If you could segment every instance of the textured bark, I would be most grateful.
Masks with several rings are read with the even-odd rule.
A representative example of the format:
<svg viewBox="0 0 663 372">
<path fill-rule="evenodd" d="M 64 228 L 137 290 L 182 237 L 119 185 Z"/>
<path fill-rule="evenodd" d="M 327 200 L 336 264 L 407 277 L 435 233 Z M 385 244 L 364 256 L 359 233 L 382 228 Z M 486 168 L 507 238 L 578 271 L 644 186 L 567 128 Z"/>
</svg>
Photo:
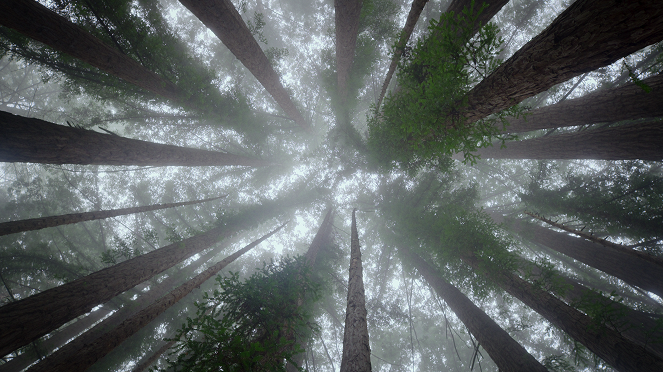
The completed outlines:
<svg viewBox="0 0 663 372">
<path fill-rule="evenodd" d="M 510 273 L 503 272 L 498 274 L 490 275 L 492 279 L 507 292 L 544 317 L 552 324 L 565 332 L 618 371 L 625 372 L 655 372 L 663 370 L 663 360 L 648 352 L 624 337 L 617 332 L 600 324 L 596 324 L 591 318 L 561 301 L 552 295 Z M 475 269 L 479 269 L 479 260 L 474 257 L 464 257 L 463 261 Z"/>
<path fill-rule="evenodd" d="M 504 159 L 586 159 L 609 160 L 648 160 L 659 161 L 663 160 L 663 121 L 655 119 L 650 121 L 599 129 L 541 137 L 527 140 L 506 142 L 506 148 L 502 149 L 497 145 L 480 149 L 476 152 L 481 158 Z"/>
<path fill-rule="evenodd" d="M 55 49 L 68 54 L 106 72 L 141 88 L 154 93 L 178 103 L 184 103 L 184 96 L 175 85 L 150 71 L 126 55 L 115 49 L 106 45 L 83 29 L 38 3 L 30 0 L 2 0 L 0 4 L 0 24 L 13 29 L 31 38 L 41 42 Z"/>
<path fill-rule="evenodd" d="M 384 82 L 382 88 L 376 107 L 379 108 L 383 100 L 391 80 L 402 55 L 403 49 L 406 45 L 426 4 L 427 4 L 428 0 L 414 0 L 413 2 L 404 27 L 400 34 L 399 40 L 394 48 L 394 53 Z"/>
<path fill-rule="evenodd" d="M 643 80 L 652 90 L 648 93 L 634 83 L 618 87 L 593 92 L 579 98 L 568 100 L 552 105 L 530 111 L 525 118 L 506 118 L 510 125 L 503 131 L 510 133 L 571 126 L 635 119 L 656 117 L 663 116 L 663 75 L 657 75 Z"/>
<path fill-rule="evenodd" d="M 270 164 L 264 161 L 232 154 L 154 143 L 60 125 L 33 118 L 27 118 L 0 111 L 0 162 L 27 162 L 53 164 L 133 165 L 170 166 L 225 166 L 229 165 L 250 166 L 264 166 Z"/>
<path fill-rule="evenodd" d="M 32 372 L 45 371 L 50 372 L 71 372 L 84 371 L 129 337 L 145 326 L 173 305 L 178 302 L 209 279 L 214 276 L 227 265 L 277 232 L 285 226 L 285 223 L 268 234 L 253 242 L 202 272 L 198 275 L 173 290 L 155 302 L 124 321 L 116 327 L 100 336 L 92 342 L 80 344 L 65 360 L 56 360 L 53 355 L 48 357 L 27 371 Z"/>
<path fill-rule="evenodd" d="M 155 352 L 148 357 L 140 361 L 136 367 L 131 372 L 142 372 L 156 362 L 158 358 L 175 344 L 175 341 L 169 341 L 162 346 Z"/>
<path fill-rule="evenodd" d="M 563 289 L 558 286 L 553 287 L 553 292 L 564 300 L 568 305 L 575 306 L 588 301 L 595 305 L 600 305 L 611 318 L 611 323 L 606 325 L 645 349 L 659 358 L 663 358 L 663 330 L 656 320 L 650 316 L 651 314 L 633 309 L 621 303 L 608 298 L 597 292 L 593 291 L 574 280 L 562 275 L 557 275 L 552 279 L 562 285 Z M 546 281 L 540 268 L 523 259 L 519 269 L 521 275 L 533 281 L 542 279 Z"/>
<path fill-rule="evenodd" d="M 554 250 L 577 260 L 583 263 L 623 280 L 627 283 L 662 296 L 663 292 L 663 269 L 656 264 L 636 256 L 612 249 L 593 242 L 573 237 L 564 233 L 556 232 L 547 228 L 520 221 L 511 221 L 506 227 L 526 239 Z M 497 215 L 493 215 L 494 220 L 499 223 L 503 218 Z"/>
<path fill-rule="evenodd" d="M 663 40 L 663 8 L 658 0 L 577 0 L 561 14 L 541 33 L 529 42 L 467 94 L 468 105 L 465 117 L 471 123 L 512 106 L 555 85 L 587 72 L 606 66 L 625 56 L 654 43 Z"/>
<path fill-rule="evenodd" d="M 348 94 L 347 83 L 354 58 L 361 10 L 363 4 L 363 0 L 334 0 L 335 14 L 336 59 L 337 75 L 337 88 L 340 104 L 344 106 L 347 102 Z"/>
<path fill-rule="evenodd" d="M 95 306 L 106 302 L 121 293 L 209 247 L 228 234 L 229 229 L 225 227 L 216 227 L 207 232 L 161 248 L 88 275 L 84 277 L 13 303 L 0 307 L 0 356 L 3 356 L 55 329 L 75 318 L 90 311 Z"/>
<path fill-rule="evenodd" d="M 179 0 L 187 8 L 206 26 L 212 31 L 235 56 L 256 78 L 290 118 L 294 120 L 298 125 L 307 130 L 310 128 L 310 124 L 305 120 L 293 102 L 288 92 L 281 83 L 280 78 L 274 69 L 238 12 L 230 0 Z"/>
<path fill-rule="evenodd" d="M 201 203 L 218 199 L 222 197 L 218 197 L 177 203 L 156 204 L 148 206 L 96 211 L 77 213 L 30 219 L 0 223 L 0 236 L 15 233 L 27 231 L 37 230 L 45 228 L 99 219 L 103 219 L 117 216 L 157 210 Z"/>
<path fill-rule="evenodd" d="M 356 223 L 355 210 L 353 210 L 352 217 L 351 240 L 351 250 L 348 291 L 342 359 L 341 363 L 340 372 L 367 372 L 371 371 L 370 351 L 369 338 L 367 327 L 367 313 L 365 305 L 365 298 L 360 247 Z"/>
<path fill-rule="evenodd" d="M 509 372 L 519 371 L 524 372 L 532 372 L 536 371 L 547 372 L 546 368 L 542 365 L 505 331 L 484 312 L 454 286 L 446 281 L 438 274 L 433 266 L 408 249 L 400 248 L 399 251 L 409 260 L 435 291 L 449 306 L 487 352 L 500 371 Z"/>
</svg>

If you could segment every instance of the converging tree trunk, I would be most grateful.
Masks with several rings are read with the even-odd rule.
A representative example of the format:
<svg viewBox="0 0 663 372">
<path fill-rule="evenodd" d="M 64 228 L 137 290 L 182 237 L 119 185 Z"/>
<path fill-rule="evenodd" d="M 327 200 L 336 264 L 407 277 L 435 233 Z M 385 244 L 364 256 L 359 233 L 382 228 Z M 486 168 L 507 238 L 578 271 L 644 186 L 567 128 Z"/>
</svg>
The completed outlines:
<svg viewBox="0 0 663 372">
<path fill-rule="evenodd" d="M 266 166 L 268 162 L 239 155 L 161 144 L 126 138 L 115 135 L 99 133 L 89 130 L 59 125 L 34 118 L 27 118 L 0 111 L 0 162 L 27 162 L 53 164 L 137 165 L 168 166 Z"/>
<path fill-rule="evenodd" d="M 435 291 L 449 306 L 487 352 L 500 371 L 518 371 L 525 372 L 534 371 L 547 372 L 547 369 L 530 354 L 504 330 L 460 291 L 454 286 L 442 278 L 433 266 L 407 248 L 400 248 L 399 251 L 409 260 Z"/>
<path fill-rule="evenodd" d="M 293 102 L 290 95 L 282 84 L 278 75 L 255 39 L 239 13 L 230 0 L 206 0 L 202 1 L 180 0 L 183 5 L 188 9 L 220 39 L 223 43 L 256 78 L 290 118 L 307 131 L 311 125 L 303 117 Z"/>
<path fill-rule="evenodd" d="M 283 228 L 286 223 L 224 259 L 170 292 L 160 299 L 132 316 L 110 331 L 102 335 L 90 343 L 79 343 L 75 341 L 68 345 L 75 353 L 69 354 L 70 358 L 64 360 L 54 361 L 56 354 L 49 357 L 27 371 L 34 372 L 42 371 L 53 372 L 73 372 L 84 371 L 130 336 L 148 324 L 165 311 L 219 272 L 227 265 Z"/>
<path fill-rule="evenodd" d="M 46 217 L 0 223 L 0 236 L 15 233 L 42 229 L 44 228 L 100 219 L 104 219 L 117 216 L 144 212 L 202 203 L 223 198 L 221 197 L 212 198 L 176 203 L 157 204 L 148 206 L 126 208 L 111 210 L 105 210 L 86 212 Z"/>
<path fill-rule="evenodd" d="M 367 327 L 367 313 L 365 303 L 365 297 L 363 279 L 361 256 L 358 234 L 356 225 L 355 210 L 353 210 L 352 215 L 351 240 L 351 251 L 349 275 L 347 304 L 342 358 L 340 372 L 371 372 L 371 367 L 369 337 Z"/>
<path fill-rule="evenodd" d="M 186 100 L 184 95 L 172 82 L 168 81 L 148 70 L 128 56 L 113 48 L 108 46 L 82 28 L 74 24 L 35 1 L 27 0 L 3 0 L 0 4 L 0 24 L 13 29 L 29 37 L 65 53 L 130 83 L 180 104 L 184 104 Z"/>
<path fill-rule="evenodd" d="M 663 360 L 650 353 L 640 346 L 627 339 L 618 332 L 609 328 L 561 301 L 552 295 L 512 274 L 507 272 L 500 272 L 489 276 L 493 280 L 507 292 L 544 317 L 552 324 L 560 329 L 579 342 L 618 371 L 625 372 L 654 372 L 663 370 Z M 462 260 L 476 270 L 480 270 L 480 260 L 475 257 L 465 256 Z"/>
<path fill-rule="evenodd" d="M 641 123 L 636 123 L 600 129 L 588 130 L 575 133 L 569 133 L 540 137 L 527 140 L 506 142 L 506 148 L 501 148 L 497 145 L 480 149 L 476 152 L 481 158 L 502 159 L 586 159 L 609 160 L 647 160 L 658 161 L 663 160 L 663 121 L 655 119 L 654 120 Z"/>
<path fill-rule="evenodd" d="M 509 124 L 504 131 L 510 133 L 530 131 L 536 130 L 599 123 L 645 118 L 649 118 L 663 116 L 663 75 L 657 75 L 643 80 L 643 82 L 652 90 L 648 92 L 641 87 L 633 83 L 618 87 L 593 92 L 579 98 L 566 100 L 560 103 L 536 109 L 528 112 L 524 118 L 507 118 Z"/>
<path fill-rule="evenodd" d="M 543 31 L 525 45 L 468 93 L 465 117 L 471 123 L 512 106 L 557 84 L 582 74 L 610 64 L 647 46 L 663 40 L 663 8 L 658 0 L 637 0 L 631 1 L 609 0 L 577 0 L 563 12 Z"/>
<path fill-rule="evenodd" d="M 130 372 L 142 372 L 148 368 L 157 361 L 159 357 L 174 345 L 175 345 L 176 341 L 169 341 L 162 345 L 157 351 L 138 362 L 137 366 Z"/>
<path fill-rule="evenodd" d="M 335 15 L 336 57 L 337 79 L 337 90 L 340 103 L 343 107 L 347 102 L 348 89 L 347 85 L 355 54 L 356 43 L 363 0 L 334 0 Z"/>
</svg>

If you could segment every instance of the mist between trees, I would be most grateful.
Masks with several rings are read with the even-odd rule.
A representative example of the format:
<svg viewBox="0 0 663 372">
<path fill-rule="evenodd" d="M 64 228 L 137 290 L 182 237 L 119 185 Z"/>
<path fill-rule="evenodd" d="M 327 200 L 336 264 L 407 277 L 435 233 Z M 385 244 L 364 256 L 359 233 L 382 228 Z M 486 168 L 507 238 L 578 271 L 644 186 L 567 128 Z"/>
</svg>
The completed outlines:
<svg viewBox="0 0 663 372">
<path fill-rule="evenodd" d="M 0 7 L 0 371 L 343 371 L 663 371 L 663 85 L 663 9 L 659 1 L 575 0 L 532 1 L 278 0 L 136 0 L 59 1 L 4 0 Z"/>
</svg>

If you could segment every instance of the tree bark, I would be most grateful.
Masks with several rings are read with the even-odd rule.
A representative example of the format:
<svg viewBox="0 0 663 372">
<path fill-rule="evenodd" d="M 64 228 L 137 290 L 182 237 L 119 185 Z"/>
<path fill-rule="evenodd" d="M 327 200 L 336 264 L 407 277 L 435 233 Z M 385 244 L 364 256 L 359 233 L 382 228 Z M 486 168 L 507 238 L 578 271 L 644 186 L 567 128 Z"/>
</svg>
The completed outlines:
<svg viewBox="0 0 663 372">
<path fill-rule="evenodd" d="M 500 371 L 509 372 L 519 371 L 524 372 L 536 371 L 547 372 L 546 368 L 541 364 L 504 330 L 497 324 L 484 312 L 454 286 L 442 278 L 433 266 L 407 248 L 400 248 L 399 251 L 409 260 L 435 291 L 449 306 L 487 352 Z"/>
<path fill-rule="evenodd" d="M 533 242 L 547 247 L 597 269 L 623 280 L 627 283 L 662 296 L 663 292 L 663 269 L 656 264 L 633 255 L 609 248 L 593 242 L 573 237 L 564 233 L 556 232 L 547 228 L 521 221 L 513 221 L 507 225 L 508 229 Z M 501 222 L 500 216 L 492 215 L 496 222 Z"/>
<path fill-rule="evenodd" d="M 160 356 L 174 345 L 176 341 L 169 341 L 162 346 L 155 352 L 147 358 L 145 358 L 139 362 L 137 366 L 131 372 L 142 372 L 156 362 Z"/>
<path fill-rule="evenodd" d="M 364 0 L 334 0 L 335 16 L 336 57 L 337 77 L 337 90 L 340 104 L 344 106 L 347 102 L 348 89 L 347 84 L 355 55 L 356 43 L 358 31 L 360 14 Z"/>
<path fill-rule="evenodd" d="M 579 98 L 564 101 L 560 103 L 533 110 L 527 113 L 526 118 L 507 118 L 509 125 L 503 132 L 510 133 L 523 132 L 536 130 L 588 124 L 614 122 L 625 120 L 656 117 L 663 116 L 663 75 L 657 75 L 643 80 L 651 89 L 649 93 L 633 83 L 618 87 L 593 92 Z"/>
<path fill-rule="evenodd" d="M 507 292 L 541 315 L 554 325 L 582 344 L 599 357 L 620 372 L 655 372 L 663 370 L 663 360 L 650 353 L 627 339 L 617 332 L 601 324 L 594 322 L 591 318 L 561 301 L 550 294 L 512 274 L 505 272 L 489 276 Z M 479 260 L 475 257 L 463 257 L 463 261 L 476 270 L 480 269 Z"/>
<path fill-rule="evenodd" d="M 610 64 L 621 58 L 647 46 L 663 40 L 663 8 L 658 0 L 635 0 L 631 1 L 611 0 L 577 0 L 561 14 L 541 33 L 529 42 L 470 91 L 466 97 L 468 104 L 464 115 L 469 124 L 514 105 L 555 85 L 582 74 Z"/>
<path fill-rule="evenodd" d="M 126 55 L 104 43 L 83 29 L 38 3 L 30 0 L 3 0 L 0 4 L 0 24 L 13 29 L 33 39 L 41 42 L 55 49 L 68 54 L 108 73 L 137 86 L 180 104 L 185 103 L 185 98 L 181 91 L 172 83 L 150 71 Z"/>
<path fill-rule="evenodd" d="M 202 203 L 218 199 L 222 197 L 215 197 L 206 199 L 175 203 L 158 204 L 147 206 L 126 208 L 111 210 L 105 210 L 77 213 L 46 217 L 0 223 L 0 236 L 27 231 L 37 230 L 45 228 L 99 219 L 104 219 L 117 216 L 163 209 Z"/>
<path fill-rule="evenodd" d="M 506 148 L 502 149 L 497 145 L 480 149 L 476 152 L 481 158 L 504 159 L 586 159 L 609 160 L 646 160 L 659 161 L 663 160 L 663 121 L 656 119 L 649 121 L 599 129 L 534 138 L 529 140 L 506 142 Z"/>
<path fill-rule="evenodd" d="M 93 307 L 108 301 L 119 294 L 156 275 L 216 243 L 219 239 L 228 235 L 230 231 L 228 227 L 219 226 L 207 232 L 161 248 L 88 275 L 84 277 L 10 304 L 0 307 L 0 356 L 3 356 L 55 329 L 75 318 L 90 311 Z"/>
<path fill-rule="evenodd" d="M 202 1 L 180 0 L 183 5 L 188 9 L 207 27 L 211 30 L 236 57 L 256 78 L 290 118 L 294 120 L 298 125 L 306 130 L 310 130 L 310 125 L 303 117 L 293 102 L 288 92 L 281 83 L 280 78 L 274 69 L 238 12 L 230 0 L 206 0 Z"/>
<path fill-rule="evenodd" d="M 0 162 L 27 162 L 51 164 L 133 165 L 170 166 L 226 166 L 230 165 L 247 166 L 264 166 L 270 164 L 265 161 L 232 154 L 155 143 L 125 138 L 115 135 L 105 134 L 83 129 L 59 125 L 34 118 L 27 118 L 0 111 Z"/>
<path fill-rule="evenodd" d="M 348 291 L 346 315 L 342 358 L 340 372 L 371 372 L 371 367 L 369 337 L 367 327 L 367 313 L 365 305 L 365 297 L 363 279 L 361 256 L 358 234 L 356 225 L 355 210 L 353 210 L 352 215 L 351 242 L 351 250 Z"/>
<path fill-rule="evenodd" d="M 155 302 L 124 321 L 116 327 L 100 336 L 92 342 L 86 343 L 74 341 L 66 346 L 72 352 L 68 354 L 68 358 L 59 359 L 56 352 L 28 370 L 30 372 L 46 371 L 51 372 L 73 372 L 84 371 L 129 337 L 148 324 L 165 311 L 219 272 L 227 265 L 283 228 L 286 223 L 224 259 L 173 290 Z"/>
</svg>

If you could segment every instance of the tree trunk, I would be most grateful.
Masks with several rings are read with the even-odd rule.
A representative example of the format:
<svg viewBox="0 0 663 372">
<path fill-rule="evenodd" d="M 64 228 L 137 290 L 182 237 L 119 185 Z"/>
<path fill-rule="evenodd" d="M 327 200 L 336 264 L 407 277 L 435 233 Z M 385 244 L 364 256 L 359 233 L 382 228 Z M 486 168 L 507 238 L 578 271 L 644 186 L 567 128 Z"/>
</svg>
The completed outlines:
<svg viewBox="0 0 663 372">
<path fill-rule="evenodd" d="M 544 291 L 521 279 L 515 275 L 505 272 L 501 272 L 490 277 L 507 292 L 544 317 L 552 324 L 559 328 L 617 370 L 623 372 L 657 372 L 663 370 L 663 360 L 646 351 L 641 347 L 628 340 L 617 332 L 599 323 L 594 322 L 591 318 Z M 476 257 L 463 257 L 463 261 L 478 271 L 481 263 Z"/>
<path fill-rule="evenodd" d="M 238 12 L 230 0 L 206 0 L 202 1 L 180 0 L 183 5 L 188 9 L 220 39 L 223 43 L 235 56 L 256 78 L 290 118 L 303 128 L 309 131 L 310 125 L 303 117 L 291 99 L 290 95 L 281 83 L 280 78 L 274 69 Z"/>
<path fill-rule="evenodd" d="M 647 46 L 663 40 L 663 8 L 658 0 L 577 0 L 561 14 L 541 33 L 529 42 L 468 93 L 465 117 L 471 123 L 512 106 L 551 87 L 574 77 L 610 64 Z"/>
<path fill-rule="evenodd" d="M 656 264 L 643 259 L 635 255 L 627 254 L 593 242 L 573 237 L 564 233 L 556 232 L 547 228 L 521 221 L 514 221 L 508 224 L 509 229 L 526 239 L 554 250 L 620 279 L 631 285 L 637 286 L 647 291 L 653 292 L 659 296 L 663 296 L 663 269 Z M 493 216 L 496 222 L 501 222 L 500 216 Z"/>
<path fill-rule="evenodd" d="M 49 227 L 71 224 L 86 221 L 101 219 L 130 214 L 157 210 L 201 203 L 222 198 L 220 197 L 211 198 L 186 202 L 175 203 L 157 204 L 148 206 L 96 211 L 77 213 L 55 216 L 30 219 L 0 223 L 0 236 L 27 231 L 37 230 Z"/>
<path fill-rule="evenodd" d="M 27 118 L 0 111 L 0 162 L 27 162 L 53 164 L 133 165 L 170 166 L 225 166 L 229 165 L 250 166 L 264 166 L 270 164 L 265 161 L 232 154 L 160 144 L 125 138 L 115 135 L 98 133 L 94 131 L 59 125 L 34 118 Z"/>
<path fill-rule="evenodd" d="M 46 371 L 51 372 L 71 372 L 84 371 L 133 334 L 148 324 L 158 316 L 215 275 L 227 265 L 283 228 L 285 223 L 276 229 L 229 256 L 173 290 L 149 306 L 143 309 L 124 321 L 116 327 L 100 336 L 92 342 L 72 342 L 62 349 L 68 348 L 72 352 L 66 353 L 69 358 L 59 358 L 56 352 L 28 370 L 30 372 Z"/>
<path fill-rule="evenodd" d="M 659 161 L 663 160 L 663 121 L 655 119 L 647 122 L 623 125 L 614 127 L 548 136 L 520 141 L 505 142 L 506 148 L 502 149 L 497 145 L 480 149 L 476 152 L 481 158 L 504 159 L 585 159 L 608 160 L 646 160 Z"/>
<path fill-rule="evenodd" d="M 207 232 L 161 248 L 88 275 L 84 277 L 10 304 L 0 307 L 0 357 L 21 347 L 59 327 L 65 323 L 89 311 L 97 305 L 108 301 L 119 294 L 156 275 L 216 243 L 221 238 L 230 234 L 228 227 L 219 226 Z"/>
<path fill-rule="evenodd" d="M 83 29 L 38 3 L 30 0 L 2 0 L 0 4 L 0 24 L 13 29 L 31 38 L 39 41 L 55 49 L 68 54 L 108 73 L 137 86 L 180 104 L 185 103 L 184 95 L 175 85 L 150 71 L 126 55 L 104 43 Z"/>
<path fill-rule="evenodd" d="M 142 372 L 156 362 L 160 356 L 174 345 L 176 341 L 169 341 L 163 345 L 155 352 L 147 358 L 142 359 L 137 365 L 131 372 Z"/>
<path fill-rule="evenodd" d="M 365 305 L 365 298 L 360 247 L 356 224 L 355 209 L 352 213 L 351 244 L 351 250 L 348 291 L 346 315 L 342 357 L 340 372 L 371 372 L 371 367 L 369 337 L 367 327 L 367 313 Z"/>
<path fill-rule="evenodd" d="M 592 92 L 582 97 L 565 101 L 528 112 L 525 118 L 507 118 L 509 125 L 503 132 L 512 133 L 545 129 L 608 122 L 615 122 L 625 120 L 656 117 L 663 116 L 663 75 L 657 75 L 643 80 L 651 89 L 649 93 L 633 83 L 619 87 Z"/>
<path fill-rule="evenodd" d="M 361 10 L 363 4 L 363 0 L 334 0 L 335 16 L 336 57 L 337 77 L 337 89 L 340 105 L 344 107 L 347 102 L 348 89 L 347 85 L 354 58 Z"/>
<path fill-rule="evenodd" d="M 434 267 L 417 255 L 405 247 L 398 250 L 409 260 L 435 291 L 449 306 L 477 340 L 482 347 L 487 351 L 490 357 L 500 370 L 506 372 L 514 371 L 528 372 L 533 371 L 547 372 L 546 368 L 542 365 L 505 331 L 484 312 L 454 286 L 443 279 Z"/>
</svg>

